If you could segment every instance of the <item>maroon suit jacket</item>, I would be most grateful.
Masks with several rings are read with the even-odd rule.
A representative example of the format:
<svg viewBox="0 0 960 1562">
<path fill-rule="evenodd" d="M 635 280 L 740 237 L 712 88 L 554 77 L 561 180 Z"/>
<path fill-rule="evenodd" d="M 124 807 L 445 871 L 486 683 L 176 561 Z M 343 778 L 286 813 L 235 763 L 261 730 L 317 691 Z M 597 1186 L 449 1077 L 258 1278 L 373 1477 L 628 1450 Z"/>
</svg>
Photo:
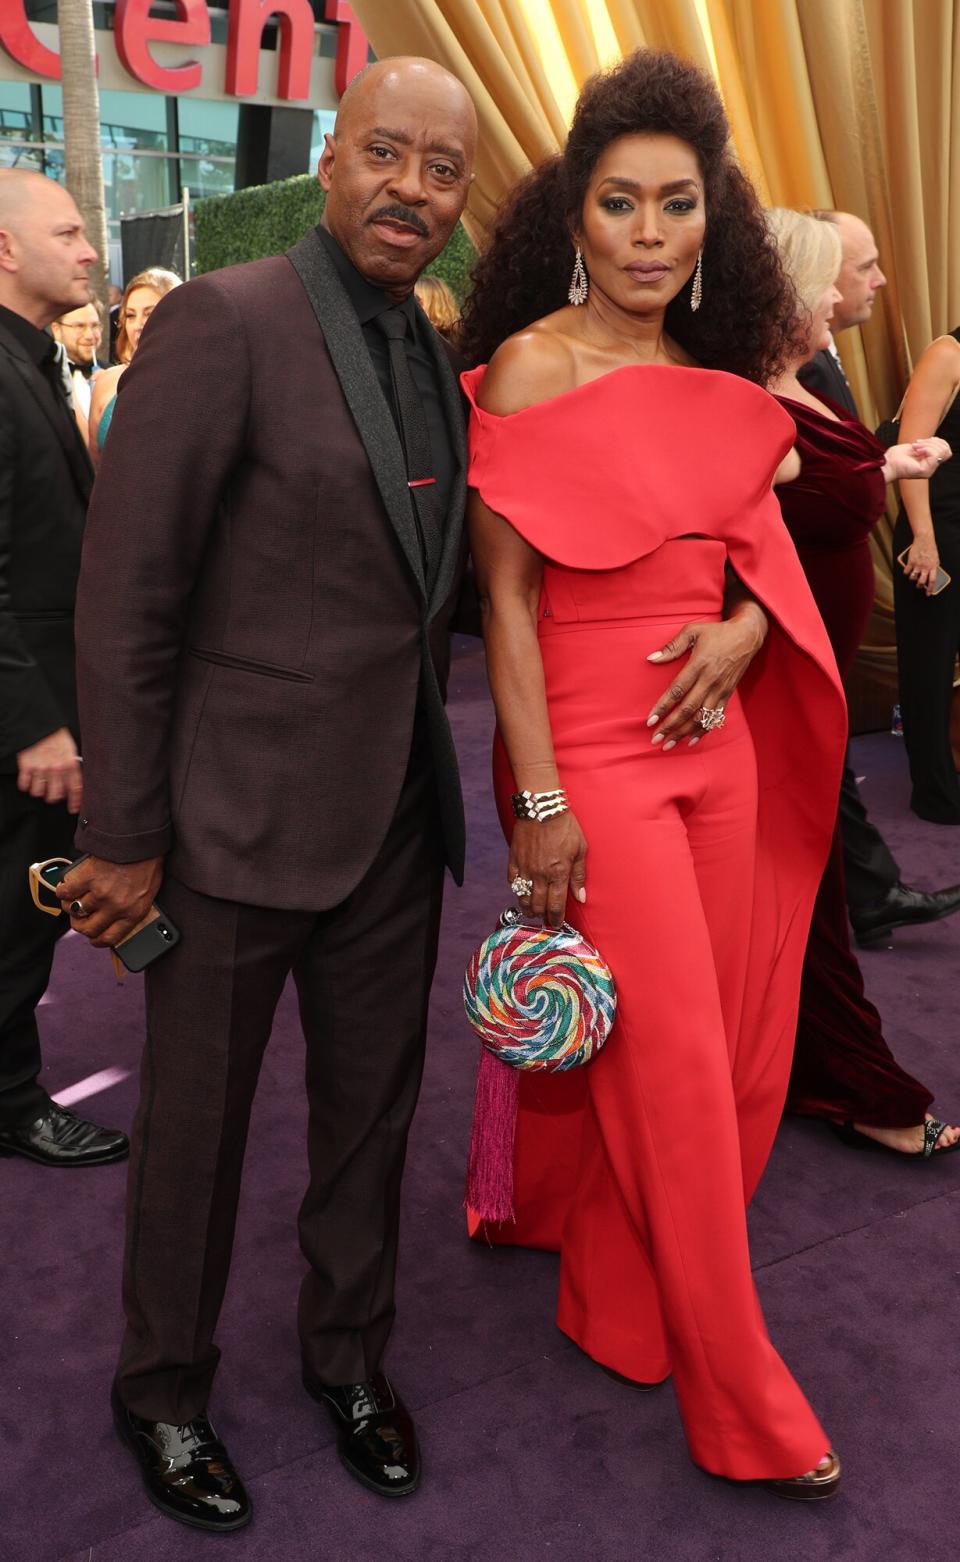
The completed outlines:
<svg viewBox="0 0 960 1562">
<path fill-rule="evenodd" d="M 436 361 L 460 468 L 451 495 L 438 578 L 427 593 L 401 446 L 353 309 L 320 240 L 312 233 L 288 253 L 189 281 L 162 300 L 123 379 L 88 517 L 77 605 L 78 686 L 84 747 L 85 801 L 76 845 L 112 861 L 133 861 L 164 852 L 176 877 L 205 894 L 262 906 L 321 910 L 343 901 L 368 869 L 389 826 L 404 778 L 418 698 L 429 727 L 447 861 L 459 882 L 463 863 L 463 818 L 455 754 L 443 707 L 451 618 L 464 566 L 465 445 L 459 392 L 445 345 L 435 336 Z"/>
</svg>

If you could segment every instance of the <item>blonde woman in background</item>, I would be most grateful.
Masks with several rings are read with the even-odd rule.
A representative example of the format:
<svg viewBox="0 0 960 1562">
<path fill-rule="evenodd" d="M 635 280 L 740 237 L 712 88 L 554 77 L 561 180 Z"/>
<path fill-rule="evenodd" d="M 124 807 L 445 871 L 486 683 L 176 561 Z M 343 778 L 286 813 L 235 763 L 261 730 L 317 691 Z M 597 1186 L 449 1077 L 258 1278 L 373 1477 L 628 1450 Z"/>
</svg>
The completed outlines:
<svg viewBox="0 0 960 1562">
<path fill-rule="evenodd" d="M 115 348 L 118 364 L 102 370 L 98 376 L 92 392 L 89 417 L 89 446 L 94 465 L 98 463 L 115 406 L 118 383 L 138 346 L 144 327 L 162 297 L 181 283 L 181 278 L 174 272 L 161 268 L 150 268 L 135 275 L 125 287 L 119 309 L 119 326 Z"/>
<path fill-rule="evenodd" d="M 800 474 L 777 488 L 782 513 L 829 636 L 842 678 L 849 674 L 874 602 L 874 573 L 868 538 L 884 509 L 887 483 L 902 478 L 927 479 L 952 452 L 943 439 L 928 438 L 886 449 L 848 409 L 807 389 L 796 372 L 829 342 L 833 308 L 842 298 L 835 285 L 842 261 L 841 241 L 835 225 L 793 211 L 776 209 L 767 218 L 797 300 L 792 359 L 768 387 L 796 423 Z M 865 996 L 861 971 L 851 948 L 838 815 L 830 855 L 816 899 L 803 970 L 796 1047 L 786 1109 L 829 1121 L 850 1147 L 885 1150 L 906 1157 L 937 1158 L 960 1148 L 960 1129 L 930 1115 L 931 1091 L 901 1068 L 884 1039 L 880 1014 Z"/>
<path fill-rule="evenodd" d="M 417 301 L 435 330 L 445 338 L 450 340 L 459 322 L 460 310 L 451 289 L 441 278 L 433 275 L 424 275 L 417 282 L 414 290 Z"/>
</svg>

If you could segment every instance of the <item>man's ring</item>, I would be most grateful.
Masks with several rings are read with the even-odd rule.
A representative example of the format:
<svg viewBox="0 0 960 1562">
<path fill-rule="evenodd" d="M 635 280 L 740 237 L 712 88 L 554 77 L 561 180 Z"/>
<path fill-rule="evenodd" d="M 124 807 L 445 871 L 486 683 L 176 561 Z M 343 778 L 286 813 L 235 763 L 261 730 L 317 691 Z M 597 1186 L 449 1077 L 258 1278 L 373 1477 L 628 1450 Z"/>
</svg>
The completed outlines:
<svg viewBox="0 0 960 1562">
<path fill-rule="evenodd" d="M 78 899 L 71 902 L 69 908 L 69 912 L 71 916 L 77 919 L 82 919 L 90 913 L 85 909 L 81 900 Z"/>
<path fill-rule="evenodd" d="M 705 732 L 722 729 L 726 719 L 724 708 L 722 705 L 715 708 L 702 707 L 697 711 L 696 720 Z"/>
<path fill-rule="evenodd" d="M 514 894 L 519 898 L 523 898 L 532 894 L 534 887 L 533 881 L 518 874 L 511 880 L 510 887 Z"/>
</svg>

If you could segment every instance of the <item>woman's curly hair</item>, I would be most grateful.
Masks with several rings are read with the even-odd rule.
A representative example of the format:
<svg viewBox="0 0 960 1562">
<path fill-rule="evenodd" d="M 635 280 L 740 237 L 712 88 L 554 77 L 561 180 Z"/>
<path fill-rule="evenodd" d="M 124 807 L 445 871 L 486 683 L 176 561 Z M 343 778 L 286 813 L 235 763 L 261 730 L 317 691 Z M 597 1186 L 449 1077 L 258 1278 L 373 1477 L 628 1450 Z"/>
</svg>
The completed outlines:
<svg viewBox="0 0 960 1562">
<path fill-rule="evenodd" d="M 566 304 L 573 259 L 571 230 L 579 224 L 588 184 L 602 152 L 618 137 L 645 133 L 670 134 L 689 144 L 697 154 L 704 178 L 707 228 L 703 256 L 702 308 L 690 311 L 691 279 L 666 308 L 667 333 L 703 367 L 727 370 L 763 384 L 779 372 L 790 352 L 797 302 L 770 235 L 755 190 L 733 158 L 727 122 L 718 91 L 708 75 L 670 53 L 642 48 L 584 84 L 564 152 L 540 164 L 508 197 L 497 218 L 490 243 L 473 270 L 473 289 L 464 307 L 458 345 L 471 364 L 486 362 L 506 338 Z"/>
</svg>

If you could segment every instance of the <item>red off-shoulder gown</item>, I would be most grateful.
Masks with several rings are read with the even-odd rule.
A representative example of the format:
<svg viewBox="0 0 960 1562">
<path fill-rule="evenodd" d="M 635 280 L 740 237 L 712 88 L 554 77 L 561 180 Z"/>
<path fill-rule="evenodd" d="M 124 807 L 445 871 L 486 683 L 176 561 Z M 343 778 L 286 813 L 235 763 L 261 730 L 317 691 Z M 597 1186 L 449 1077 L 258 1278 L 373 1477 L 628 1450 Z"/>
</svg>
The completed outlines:
<svg viewBox="0 0 960 1562">
<path fill-rule="evenodd" d="M 744 380 L 717 371 L 637 365 L 624 368 L 507 418 L 473 408 L 469 483 L 544 556 L 539 642 L 558 771 L 589 844 L 585 906 L 570 902 L 566 912 L 600 950 L 618 982 L 618 1014 L 606 1047 L 589 1066 L 569 1076 L 522 1078 L 515 1161 L 516 1223 L 484 1230 L 489 1240 L 561 1249 L 559 1324 L 590 1356 L 637 1380 L 673 1378 L 692 1457 L 711 1472 L 741 1479 L 795 1475 L 813 1467 L 829 1446 L 826 1435 L 767 1335 L 751 1275 L 745 1209 L 765 1165 L 783 1106 L 795 1033 L 801 962 L 816 890 L 833 831 L 846 730 L 845 706 L 833 654 L 771 488 L 773 472 L 794 441 L 795 426 L 772 397 Z M 663 754 L 645 723 L 668 674 L 646 658 L 689 620 L 721 618 L 727 560 L 772 615 L 768 640 L 729 706 L 723 730 Z M 494 781 L 506 829 L 513 782 L 503 748 L 497 744 Z M 484 371 L 478 368 L 462 381 L 472 401 Z"/>
</svg>

